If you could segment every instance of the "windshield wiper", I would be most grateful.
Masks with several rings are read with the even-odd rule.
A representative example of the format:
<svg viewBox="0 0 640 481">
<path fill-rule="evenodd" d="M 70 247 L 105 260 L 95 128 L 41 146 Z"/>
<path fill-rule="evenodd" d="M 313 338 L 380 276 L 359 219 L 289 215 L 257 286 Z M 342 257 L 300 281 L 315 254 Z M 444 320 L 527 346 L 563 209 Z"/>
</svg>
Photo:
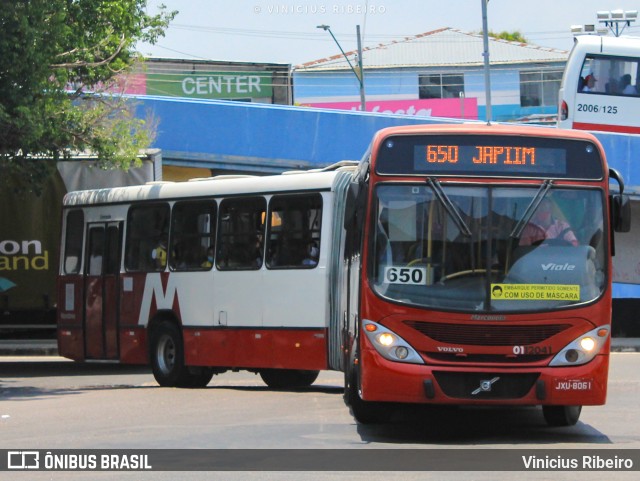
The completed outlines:
<svg viewBox="0 0 640 481">
<path fill-rule="evenodd" d="M 516 224 L 510 235 L 511 238 L 519 238 L 523 230 L 546 195 L 549 189 L 551 188 L 553 181 L 549 179 L 543 181 L 540 187 L 531 201 L 528 205 L 521 219 Z"/>
<path fill-rule="evenodd" d="M 471 237 L 471 231 L 455 207 L 453 203 L 442 188 L 438 180 L 434 178 L 428 178 L 427 182 L 433 191 L 436 197 L 440 202 L 453 220 L 458 228 L 465 237 Z"/>
</svg>

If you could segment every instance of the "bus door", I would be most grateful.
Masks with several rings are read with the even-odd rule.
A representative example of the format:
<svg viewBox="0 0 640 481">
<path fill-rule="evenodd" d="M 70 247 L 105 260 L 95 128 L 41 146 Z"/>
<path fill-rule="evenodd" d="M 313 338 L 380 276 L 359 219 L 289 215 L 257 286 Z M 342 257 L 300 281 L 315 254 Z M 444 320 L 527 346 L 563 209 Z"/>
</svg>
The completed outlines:
<svg viewBox="0 0 640 481">
<path fill-rule="evenodd" d="M 121 223 L 95 223 L 89 225 L 88 236 L 87 259 L 85 265 L 85 297 L 84 301 L 85 315 L 84 335 L 85 355 L 86 359 L 118 359 L 118 329 L 119 279 L 121 244 Z"/>
</svg>

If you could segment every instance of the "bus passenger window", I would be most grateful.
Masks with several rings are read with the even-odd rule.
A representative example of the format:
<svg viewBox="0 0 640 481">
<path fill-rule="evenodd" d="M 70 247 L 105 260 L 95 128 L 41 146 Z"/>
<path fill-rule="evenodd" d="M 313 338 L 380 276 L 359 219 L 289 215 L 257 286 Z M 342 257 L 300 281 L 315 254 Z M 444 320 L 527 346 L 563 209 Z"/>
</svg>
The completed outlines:
<svg viewBox="0 0 640 481">
<path fill-rule="evenodd" d="M 67 216 L 64 253 L 64 274 L 76 274 L 80 272 L 80 260 L 82 257 L 82 250 L 84 226 L 84 216 L 82 210 L 75 210 L 69 212 Z"/>
<path fill-rule="evenodd" d="M 322 209 L 322 197 L 318 194 L 304 195 L 277 195 L 272 198 L 270 205 L 267 252 L 267 266 L 271 269 L 294 268 L 313 268 L 318 264 L 320 248 L 320 240 Z"/>
<path fill-rule="evenodd" d="M 221 202 L 220 207 L 216 258 L 215 262 L 218 270 L 256 270 L 261 268 L 263 263 L 264 239 L 264 227 L 266 212 L 266 203 L 264 198 L 260 197 L 253 198 L 227 199 Z"/>
<path fill-rule="evenodd" d="M 199 270 L 210 270 L 213 264 L 213 251 L 216 217 L 216 202 L 189 201 L 187 202 L 177 202 L 173 207 L 170 255 L 169 262 L 171 270 L 176 271 Z"/>
<path fill-rule="evenodd" d="M 169 204 L 155 204 L 131 207 L 128 214 L 127 225 L 126 248 L 125 267 L 127 271 L 142 272 L 161 271 L 165 269 L 167 262 L 167 252 L 169 228 Z"/>
</svg>

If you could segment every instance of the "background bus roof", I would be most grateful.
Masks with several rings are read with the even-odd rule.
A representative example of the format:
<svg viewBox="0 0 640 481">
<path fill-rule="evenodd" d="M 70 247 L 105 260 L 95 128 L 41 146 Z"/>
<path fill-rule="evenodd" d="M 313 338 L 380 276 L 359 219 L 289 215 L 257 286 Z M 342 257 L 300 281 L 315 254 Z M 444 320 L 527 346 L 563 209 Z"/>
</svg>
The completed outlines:
<svg viewBox="0 0 640 481">
<path fill-rule="evenodd" d="M 240 194 L 256 194 L 327 190 L 333 190 L 337 178 L 346 175 L 351 176 L 354 168 L 342 168 L 334 171 L 302 173 L 297 173 L 288 175 L 258 176 L 222 176 L 183 182 L 153 182 L 136 186 L 70 192 L 64 197 L 64 206 L 75 206 L 96 204 L 123 203 L 151 200 L 211 197 L 221 197 Z"/>
<path fill-rule="evenodd" d="M 579 35 L 574 38 L 574 45 L 573 50 L 576 51 L 590 52 L 596 54 L 613 54 L 623 56 L 640 56 L 640 37 L 623 36 L 617 37 L 590 35 Z"/>
</svg>

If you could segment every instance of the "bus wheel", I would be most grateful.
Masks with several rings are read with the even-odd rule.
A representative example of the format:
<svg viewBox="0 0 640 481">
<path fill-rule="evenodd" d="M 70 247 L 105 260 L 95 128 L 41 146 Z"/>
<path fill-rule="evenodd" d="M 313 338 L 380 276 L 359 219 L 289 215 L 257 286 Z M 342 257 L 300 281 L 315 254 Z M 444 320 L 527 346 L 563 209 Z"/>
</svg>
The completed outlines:
<svg viewBox="0 0 640 481">
<path fill-rule="evenodd" d="M 163 321 L 152 329 L 150 336 L 150 360 L 154 377 L 160 386 L 167 387 L 189 387 L 192 377 L 184 364 L 184 351 L 181 333 L 178 327 L 173 323 L 169 321 Z"/>
<path fill-rule="evenodd" d="M 211 380 L 214 374 L 214 370 L 210 368 L 204 367 L 189 367 L 188 370 L 188 379 L 186 387 L 199 388 L 203 388 L 207 386 Z"/>
<path fill-rule="evenodd" d="M 293 389 L 309 387 L 317 378 L 320 371 L 304 370 L 274 369 L 264 369 L 259 372 L 262 379 L 270 388 L 279 389 Z"/>
<path fill-rule="evenodd" d="M 345 387 L 344 401 L 350 408 L 351 412 L 356 421 L 361 424 L 381 424 L 389 422 L 392 414 L 392 406 L 386 403 L 366 401 L 362 400 L 358 386 L 359 385 L 356 371 L 353 367 L 348 377 L 349 381 Z"/>
<path fill-rule="evenodd" d="M 581 412 L 582 406 L 542 406 L 544 418 L 548 425 L 554 427 L 571 426 L 575 425 L 579 419 Z"/>
</svg>

